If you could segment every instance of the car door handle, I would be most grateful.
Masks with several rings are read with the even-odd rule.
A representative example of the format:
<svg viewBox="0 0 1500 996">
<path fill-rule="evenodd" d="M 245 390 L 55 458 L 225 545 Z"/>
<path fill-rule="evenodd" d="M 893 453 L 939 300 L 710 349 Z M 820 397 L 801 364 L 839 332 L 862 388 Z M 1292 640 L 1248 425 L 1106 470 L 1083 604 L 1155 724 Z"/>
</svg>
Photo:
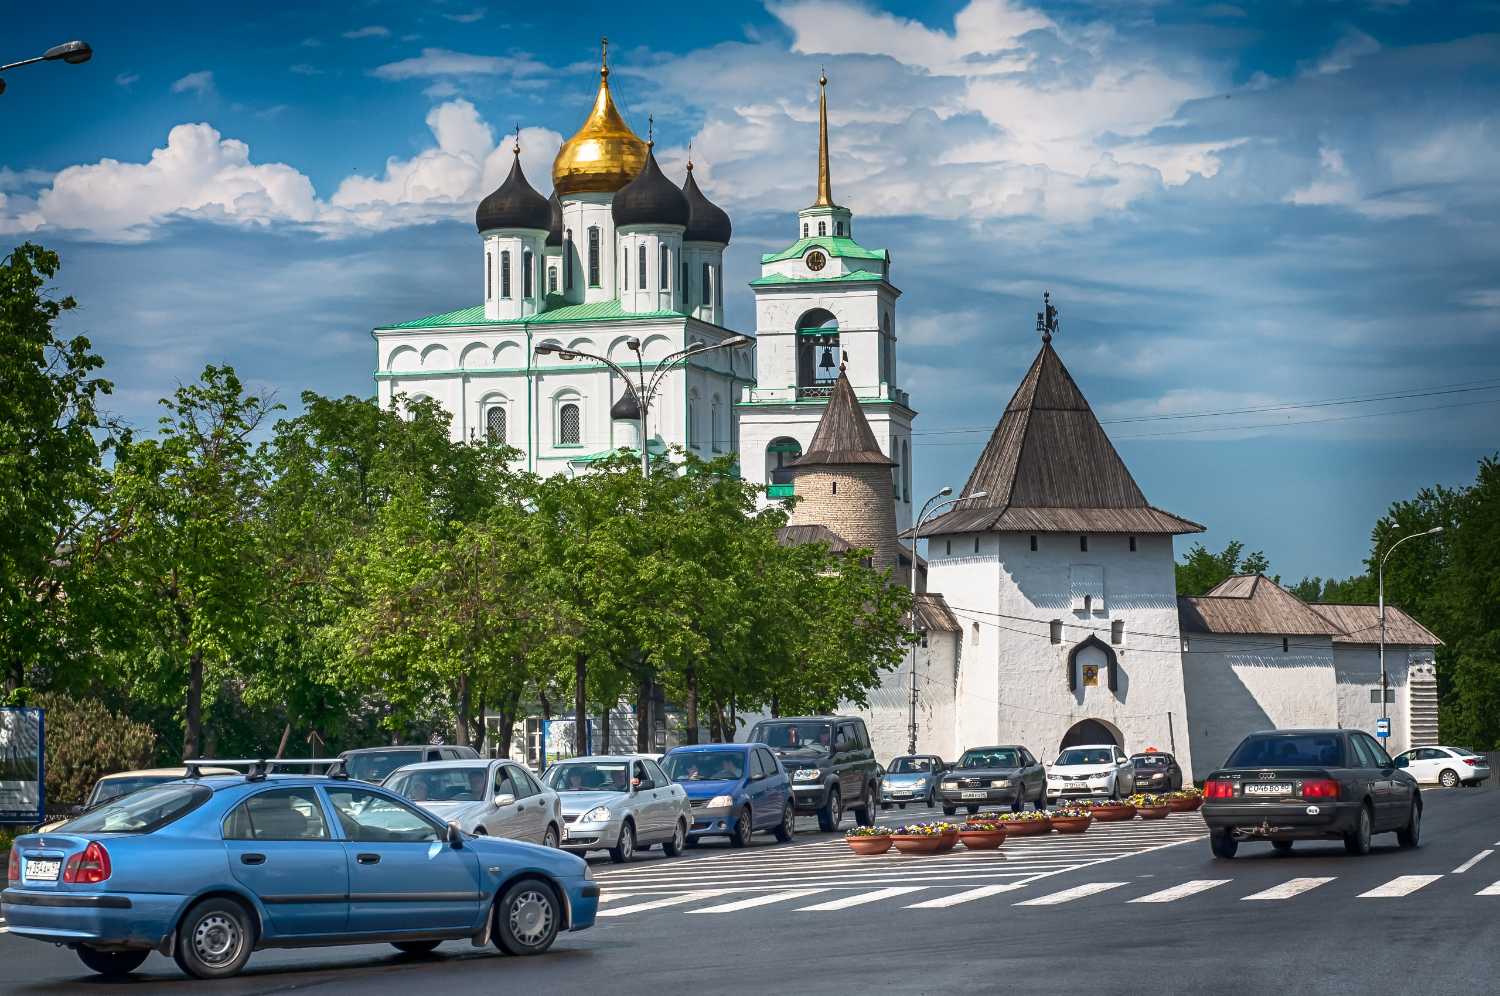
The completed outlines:
<svg viewBox="0 0 1500 996">
<path fill-rule="evenodd" d="M 242 853 L 240 856 L 241 863 L 247 865 L 261 865 L 265 863 L 266 859 L 265 854 L 255 853 Z"/>
<path fill-rule="evenodd" d="M 367 865 L 378 864 L 380 860 L 380 855 L 373 853 L 360 853 L 356 857 L 357 863 Z"/>
</svg>

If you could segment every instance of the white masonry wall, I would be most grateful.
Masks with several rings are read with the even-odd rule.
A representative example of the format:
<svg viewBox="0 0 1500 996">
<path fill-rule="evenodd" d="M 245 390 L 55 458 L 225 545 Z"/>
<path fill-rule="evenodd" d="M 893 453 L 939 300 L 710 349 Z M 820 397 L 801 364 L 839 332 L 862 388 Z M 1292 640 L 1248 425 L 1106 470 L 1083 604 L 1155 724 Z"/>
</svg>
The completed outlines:
<svg viewBox="0 0 1500 996">
<path fill-rule="evenodd" d="M 958 755 L 955 726 L 957 659 L 959 634 L 950 632 L 930 632 L 925 645 L 916 647 L 918 753 L 936 753 L 951 761 Z M 877 759 L 887 766 L 892 758 L 906 754 L 909 741 L 910 698 L 912 671 L 911 658 L 909 653 L 898 669 L 884 675 L 881 684 L 869 693 L 870 708 L 855 711 L 865 719 Z"/>
<path fill-rule="evenodd" d="M 1336 644 L 1333 653 L 1336 681 L 1336 707 L 1339 725 L 1363 730 L 1374 736 L 1377 730 L 1377 719 L 1381 716 L 1379 650 L 1378 645 Z M 1408 675 L 1413 662 L 1431 664 L 1434 648 L 1393 645 L 1386 646 L 1386 668 L 1392 699 L 1386 706 L 1391 722 L 1391 738 L 1384 742 L 1388 752 L 1393 755 L 1412 747 L 1410 734 L 1409 697 L 1407 693 Z"/>
</svg>

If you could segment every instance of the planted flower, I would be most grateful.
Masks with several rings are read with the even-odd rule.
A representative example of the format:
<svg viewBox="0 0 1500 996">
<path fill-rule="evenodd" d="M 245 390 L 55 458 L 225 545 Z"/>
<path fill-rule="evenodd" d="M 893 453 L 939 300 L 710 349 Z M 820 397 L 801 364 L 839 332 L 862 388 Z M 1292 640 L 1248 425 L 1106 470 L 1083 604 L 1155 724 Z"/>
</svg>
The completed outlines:
<svg viewBox="0 0 1500 996">
<path fill-rule="evenodd" d="M 969 832 L 988 833 L 1004 831 L 1005 827 L 1003 823 L 995 820 L 969 820 L 965 825 L 962 832 Z"/>
<path fill-rule="evenodd" d="M 1051 814 L 1051 820 L 1086 819 L 1092 819 L 1092 814 L 1087 806 L 1074 805 L 1053 810 Z"/>
<path fill-rule="evenodd" d="M 869 827 L 857 826 L 846 831 L 845 837 L 855 838 L 888 837 L 893 833 L 892 829 L 885 826 L 878 825 Z"/>
<path fill-rule="evenodd" d="M 934 822 L 908 824 L 895 830 L 894 834 L 909 836 L 942 836 L 948 833 L 957 831 L 958 827 L 953 824 L 938 821 Z"/>
<path fill-rule="evenodd" d="M 1001 813 L 993 816 L 993 820 L 1002 824 L 1019 823 L 1037 823 L 1049 820 L 1049 813 L 1041 811 L 1025 811 L 1017 812 Z"/>
</svg>

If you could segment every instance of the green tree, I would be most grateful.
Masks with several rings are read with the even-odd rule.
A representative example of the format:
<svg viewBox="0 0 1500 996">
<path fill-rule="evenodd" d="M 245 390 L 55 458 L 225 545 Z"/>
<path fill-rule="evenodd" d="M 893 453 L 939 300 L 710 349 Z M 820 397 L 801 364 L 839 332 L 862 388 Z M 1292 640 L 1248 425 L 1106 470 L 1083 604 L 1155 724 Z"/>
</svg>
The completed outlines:
<svg viewBox="0 0 1500 996">
<path fill-rule="evenodd" d="M 78 585 L 70 569 L 81 535 L 95 521 L 101 480 L 101 452 L 108 444 L 98 408 L 99 397 L 110 392 L 109 382 L 95 375 L 103 363 L 86 337 L 58 338 L 53 325 L 77 304 L 71 296 L 56 298 L 47 291 L 61 264 L 56 253 L 26 242 L 0 261 L 0 536 L 0 631 L 6 635 L 0 646 L 4 683 L 11 692 L 30 683 L 45 688 L 62 682 L 65 663 L 87 653 L 87 644 L 68 634 L 66 591 Z"/>
<path fill-rule="evenodd" d="M 1212 553 L 1201 542 L 1195 543 L 1176 567 L 1176 583 L 1178 595 L 1202 596 L 1223 581 L 1236 574 L 1264 574 L 1271 577 L 1268 558 L 1260 550 L 1244 555 L 1244 543 L 1231 539 L 1220 553 Z M 1272 580 L 1279 583 L 1281 578 L 1275 575 Z"/>
</svg>

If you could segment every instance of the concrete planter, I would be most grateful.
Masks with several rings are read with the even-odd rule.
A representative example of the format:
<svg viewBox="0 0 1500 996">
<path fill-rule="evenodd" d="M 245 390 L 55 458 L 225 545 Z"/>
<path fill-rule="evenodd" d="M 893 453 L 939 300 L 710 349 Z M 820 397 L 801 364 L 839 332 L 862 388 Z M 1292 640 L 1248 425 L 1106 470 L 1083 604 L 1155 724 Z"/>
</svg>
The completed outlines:
<svg viewBox="0 0 1500 996">
<path fill-rule="evenodd" d="M 968 850 L 991 850 L 998 849 L 1004 842 L 1007 833 L 1002 830 L 986 831 L 966 829 L 958 832 L 958 838 Z"/>
</svg>

